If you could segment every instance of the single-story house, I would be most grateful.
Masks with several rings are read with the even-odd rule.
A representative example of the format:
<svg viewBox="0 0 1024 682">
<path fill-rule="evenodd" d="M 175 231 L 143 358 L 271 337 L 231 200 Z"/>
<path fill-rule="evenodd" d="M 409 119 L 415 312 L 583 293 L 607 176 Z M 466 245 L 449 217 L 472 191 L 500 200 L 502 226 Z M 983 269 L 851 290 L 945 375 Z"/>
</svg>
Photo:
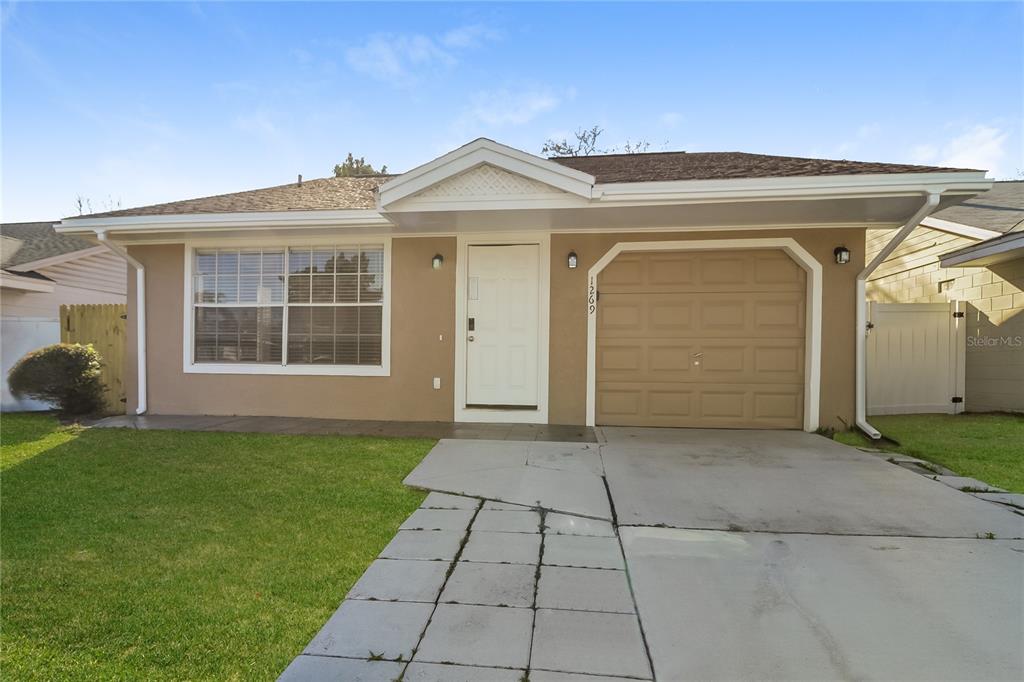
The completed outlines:
<svg viewBox="0 0 1024 682">
<path fill-rule="evenodd" d="M 0 383 L 0 408 L 7 410 L 32 410 L 49 409 L 49 405 L 31 400 L 14 398 L 8 390 L 7 375 L 12 366 L 29 351 L 60 341 L 60 306 L 87 303 L 125 303 L 127 282 L 124 262 L 104 247 L 81 237 L 55 233 L 52 222 L 0 224 L 0 251 L 2 258 L 0 269 L 0 337 L 2 372 Z"/>
<path fill-rule="evenodd" d="M 394 176 L 329 178 L 63 220 L 58 231 L 97 239 L 132 264 L 129 292 L 130 362 L 127 379 L 131 411 L 173 414 L 282 415 L 353 419 L 816 429 L 864 421 L 865 232 L 870 228 L 900 228 L 892 248 L 924 217 L 989 189 L 985 171 L 732 153 L 651 153 L 542 158 L 480 138 L 406 173 Z"/>
<path fill-rule="evenodd" d="M 986 193 L 935 213 L 925 219 L 868 279 L 867 290 L 869 300 L 884 303 L 931 303 L 957 301 L 965 303 L 966 338 L 964 407 L 970 411 L 1024 411 L 1024 181 L 996 182 Z M 866 254 L 870 259 L 892 238 L 890 229 L 869 229 Z"/>
</svg>

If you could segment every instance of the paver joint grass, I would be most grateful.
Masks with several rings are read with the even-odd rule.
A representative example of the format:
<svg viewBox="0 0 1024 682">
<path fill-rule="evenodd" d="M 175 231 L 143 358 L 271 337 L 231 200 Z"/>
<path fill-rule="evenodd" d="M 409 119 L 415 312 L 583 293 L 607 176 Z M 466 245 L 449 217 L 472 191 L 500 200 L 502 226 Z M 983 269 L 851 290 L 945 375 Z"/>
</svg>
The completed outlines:
<svg viewBox="0 0 1024 682">
<path fill-rule="evenodd" d="M 219 679 L 274 679 L 311 639 L 405 519 L 425 496 L 400 484 L 433 444 L 430 440 L 65 428 L 48 415 L 5 414 L 0 419 L 0 491 L 2 495 L 0 605 L 3 640 L 0 663 L 6 679 Z"/>
<path fill-rule="evenodd" d="M 898 446 L 880 446 L 887 450 L 913 456 L 946 467 L 959 475 L 978 479 L 990 485 L 1016 492 L 1024 492 L 1024 415 L 1004 414 L 968 414 L 957 415 L 926 414 L 870 417 L 870 422 L 885 436 L 899 442 Z M 857 432 L 850 431 L 837 433 L 834 439 L 855 446 L 881 447 Z"/>
</svg>

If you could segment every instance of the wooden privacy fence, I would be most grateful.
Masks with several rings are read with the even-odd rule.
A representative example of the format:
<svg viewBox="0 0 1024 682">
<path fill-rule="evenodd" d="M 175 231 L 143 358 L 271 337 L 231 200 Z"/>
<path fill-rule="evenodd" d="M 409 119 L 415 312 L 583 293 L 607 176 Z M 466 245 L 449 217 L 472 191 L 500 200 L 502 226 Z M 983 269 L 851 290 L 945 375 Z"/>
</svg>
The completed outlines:
<svg viewBox="0 0 1024 682">
<path fill-rule="evenodd" d="M 106 387 L 106 412 L 111 413 L 123 413 L 126 396 L 123 377 L 126 325 L 126 304 L 80 304 L 76 305 L 60 305 L 61 329 L 61 342 L 66 343 L 92 344 L 102 358 L 102 380 Z"/>
</svg>

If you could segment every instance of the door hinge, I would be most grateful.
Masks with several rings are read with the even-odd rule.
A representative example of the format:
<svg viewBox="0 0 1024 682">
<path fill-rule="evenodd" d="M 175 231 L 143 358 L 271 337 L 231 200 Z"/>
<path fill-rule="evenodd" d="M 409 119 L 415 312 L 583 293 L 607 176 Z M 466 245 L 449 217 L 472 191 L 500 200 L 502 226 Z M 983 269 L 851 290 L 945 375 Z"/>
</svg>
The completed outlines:
<svg viewBox="0 0 1024 682">
<path fill-rule="evenodd" d="M 965 318 L 965 312 L 963 311 L 955 311 L 957 312 L 953 312 L 953 317 L 956 318 Z"/>
<path fill-rule="evenodd" d="M 963 397 L 959 396 L 956 396 L 952 397 L 951 402 L 955 404 L 963 403 Z"/>
</svg>

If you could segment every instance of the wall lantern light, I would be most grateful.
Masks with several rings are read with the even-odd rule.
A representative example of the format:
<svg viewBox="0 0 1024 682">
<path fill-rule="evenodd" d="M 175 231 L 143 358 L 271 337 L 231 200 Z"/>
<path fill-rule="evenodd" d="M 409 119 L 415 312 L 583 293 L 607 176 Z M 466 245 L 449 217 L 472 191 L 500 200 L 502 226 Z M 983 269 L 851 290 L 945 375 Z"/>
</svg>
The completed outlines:
<svg viewBox="0 0 1024 682">
<path fill-rule="evenodd" d="M 436 270 L 441 268 L 444 260 L 444 257 L 440 254 L 435 254 L 432 259 L 432 268 Z"/>
<path fill-rule="evenodd" d="M 845 264 L 849 262 L 850 258 L 850 251 L 844 246 L 839 246 L 834 249 L 835 262 L 838 264 Z"/>
<path fill-rule="evenodd" d="M 572 269 L 576 269 L 578 264 L 578 257 L 575 251 L 570 251 L 567 258 L 568 268 Z"/>
</svg>

